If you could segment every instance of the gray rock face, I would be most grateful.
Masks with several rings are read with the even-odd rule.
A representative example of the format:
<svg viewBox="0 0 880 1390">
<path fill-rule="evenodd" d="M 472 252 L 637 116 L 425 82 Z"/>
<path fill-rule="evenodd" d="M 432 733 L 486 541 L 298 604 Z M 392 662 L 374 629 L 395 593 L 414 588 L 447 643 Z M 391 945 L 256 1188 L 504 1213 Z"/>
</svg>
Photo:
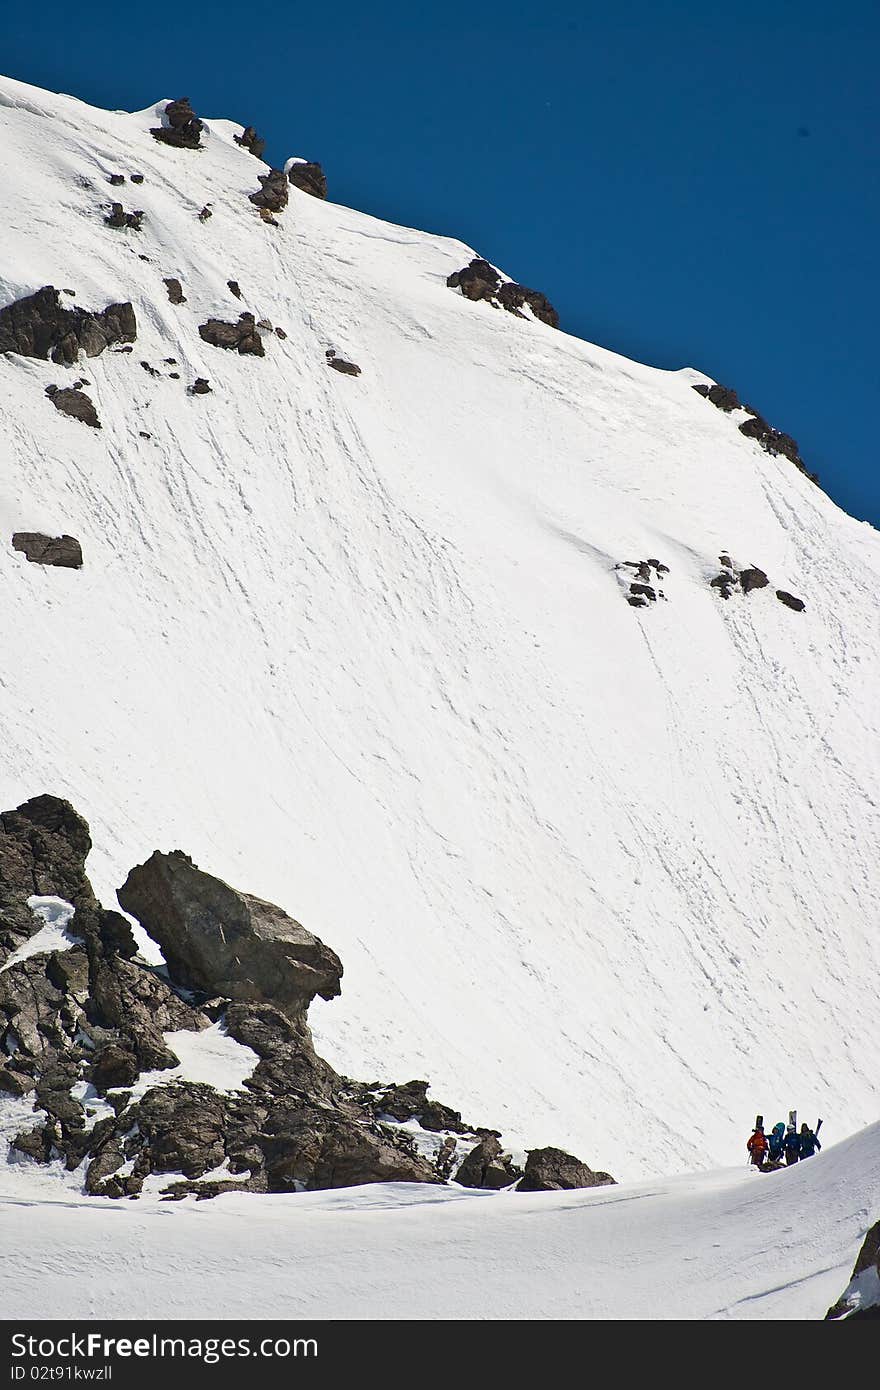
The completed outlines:
<svg viewBox="0 0 880 1390">
<path fill-rule="evenodd" d="M 177 850 L 169 854 L 154 853 L 146 863 L 133 869 L 118 894 L 122 907 L 140 921 L 149 934 L 160 944 L 173 977 L 192 989 L 236 1000 L 271 1004 L 293 1019 L 302 1018 L 315 994 L 329 1000 L 339 994 L 342 965 L 333 951 L 280 908 L 237 890 L 198 869 L 186 855 Z"/>
<path fill-rule="evenodd" d="M 36 292 L 0 309 L 0 352 L 11 352 L 71 365 L 76 361 L 80 350 L 90 357 L 97 356 L 110 345 L 135 341 L 137 334 L 136 317 L 131 303 L 114 303 L 99 311 L 89 311 L 77 308 L 70 309 L 62 304 L 58 290 L 52 286 L 46 286 Z"/>
<path fill-rule="evenodd" d="M 524 1175 L 517 1188 L 518 1192 L 564 1190 L 614 1184 L 615 1180 L 606 1172 L 595 1172 L 574 1156 L 554 1147 L 547 1147 L 528 1152 Z"/>
<path fill-rule="evenodd" d="M 292 164 L 288 172 L 289 182 L 300 190 L 320 199 L 327 199 L 327 180 L 321 165 L 317 162 L 303 161 Z"/>
<path fill-rule="evenodd" d="M 253 314 L 245 312 L 241 314 L 237 323 L 231 323 L 216 319 L 210 319 L 204 324 L 199 326 L 199 334 L 206 343 L 229 350 L 234 350 L 243 355 L 265 356 L 265 350 Z"/>
<path fill-rule="evenodd" d="M 82 568 L 83 560 L 80 543 L 73 537 L 66 535 L 51 537 L 41 533 L 17 532 L 12 535 L 12 544 L 14 549 L 23 553 L 30 562 L 50 566 L 73 568 Z"/>
</svg>

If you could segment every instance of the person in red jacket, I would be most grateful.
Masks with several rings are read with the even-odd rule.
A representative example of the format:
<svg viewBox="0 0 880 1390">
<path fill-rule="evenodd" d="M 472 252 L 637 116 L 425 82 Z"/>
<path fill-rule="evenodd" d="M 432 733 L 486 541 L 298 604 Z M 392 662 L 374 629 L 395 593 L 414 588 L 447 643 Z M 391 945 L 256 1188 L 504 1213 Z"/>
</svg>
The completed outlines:
<svg viewBox="0 0 880 1390">
<path fill-rule="evenodd" d="M 751 1135 L 746 1146 L 751 1158 L 751 1163 L 759 1168 L 763 1166 L 766 1157 L 768 1142 L 762 1126 L 758 1126 Z"/>
</svg>

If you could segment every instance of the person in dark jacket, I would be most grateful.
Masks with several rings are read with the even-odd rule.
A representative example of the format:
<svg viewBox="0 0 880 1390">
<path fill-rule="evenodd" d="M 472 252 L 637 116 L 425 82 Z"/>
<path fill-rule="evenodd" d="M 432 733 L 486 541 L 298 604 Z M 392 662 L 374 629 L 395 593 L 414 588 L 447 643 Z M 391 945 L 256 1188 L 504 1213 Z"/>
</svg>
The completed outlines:
<svg viewBox="0 0 880 1390">
<path fill-rule="evenodd" d="M 816 1150 L 821 1150 L 821 1144 L 815 1132 L 811 1130 L 805 1122 L 801 1126 L 799 1140 L 800 1138 L 800 1157 L 804 1159 L 814 1155 Z"/>
<path fill-rule="evenodd" d="M 801 1145 L 800 1136 L 793 1125 L 789 1125 L 786 1132 L 784 1144 L 784 1148 L 786 1164 L 791 1165 L 799 1161 L 801 1154 Z"/>
<path fill-rule="evenodd" d="M 784 1155 L 784 1148 L 785 1126 L 784 1122 L 778 1122 L 773 1128 L 768 1138 L 768 1155 L 769 1161 L 776 1163 L 781 1163 Z"/>
</svg>

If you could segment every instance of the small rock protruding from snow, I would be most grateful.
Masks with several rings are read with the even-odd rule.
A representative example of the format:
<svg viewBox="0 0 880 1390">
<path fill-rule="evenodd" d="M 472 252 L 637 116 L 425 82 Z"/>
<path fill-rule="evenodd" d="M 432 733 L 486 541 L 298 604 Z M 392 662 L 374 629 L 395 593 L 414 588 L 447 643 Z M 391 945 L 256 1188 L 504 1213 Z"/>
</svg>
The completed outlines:
<svg viewBox="0 0 880 1390">
<path fill-rule="evenodd" d="M 353 376 L 357 376 L 361 374 L 361 368 L 356 364 L 338 356 L 334 350 L 328 349 L 325 354 L 328 366 L 341 373 Z"/>
<path fill-rule="evenodd" d="M 177 148 L 196 150 L 202 148 L 200 136 L 204 128 L 202 121 L 196 116 L 191 107 L 189 98 L 184 97 L 167 103 L 164 109 L 162 126 L 151 129 L 151 133 L 158 141 Z"/>
<path fill-rule="evenodd" d="M 270 169 L 269 173 L 257 176 L 261 185 L 261 189 L 249 195 L 249 200 L 259 208 L 273 214 L 281 212 L 287 206 L 289 195 L 289 188 L 288 181 L 283 171 L 278 169 Z"/>
<path fill-rule="evenodd" d="M 114 201 L 111 205 L 111 210 L 104 220 L 107 226 L 115 229 L 141 231 L 142 227 L 142 222 L 145 214 L 141 209 L 130 212 L 125 211 L 122 204 Z"/>
<path fill-rule="evenodd" d="M 249 125 L 243 129 L 242 134 L 234 136 L 236 143 L 242 146 L 258 159 L 262 159 L 266 141 L 258 136 L 255 127 Z"/>
<path fill-rule="evenodd" d="M 60 388 L 55 385 L 48 385 L 45 392 L 57 410 L 94 428 L 101 429 L 101 424 L 94 403 L 83 391 L 70 388 Z"/>
<path fill-rule="evenodd" d="M 555 328 L 559 327 L 559 315 L 545 295 L 512 281 L 504 281 L 498 271 L 488 262 L 481 258 L 474 258 L 466 267 L 449 275 L 446 284 L 451 288 L 459 290 L 464 297 L 474 301 L 486 300 L 495 307 L 500 307 L 522 318 L 529 317 L 523 310 L 527 308 L 533 317 Z"/>
<path fill-rule="evenodd" d="M 776 596 L 778 600 L 791 609 L 798 612 L 804 611 L 805 607 L 804 601 L 786 591 L 780 590 L 776 590 Z"/>
<path fill-rule="evenodd" d="M 216 319 L 209 319 L 206 323 L 199 326 L 199 333 L 203 341 L 215 346 L 236 351 L 242 355 L 255 355 L 261 357 L 266 353 L 253 314 L 244 311 L 235 324 Z"/>
<path fill-rule="evenodd" d="M 186 298 L 183 292 L 180 279 L 169 277 L 164 279 L 169 301 L 173 304 L 181 304 L 186 302 Z"/>
</svg>

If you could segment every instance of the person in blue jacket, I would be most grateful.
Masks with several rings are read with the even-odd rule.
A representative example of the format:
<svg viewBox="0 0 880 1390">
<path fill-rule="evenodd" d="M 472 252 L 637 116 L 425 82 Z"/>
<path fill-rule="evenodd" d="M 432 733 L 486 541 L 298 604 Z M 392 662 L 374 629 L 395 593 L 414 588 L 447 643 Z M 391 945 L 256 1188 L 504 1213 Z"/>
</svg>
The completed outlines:
<svg viewBox="0 0 880 1390">
<path fill-rule="evenodd" d="M 784 1148 L 786 1164 L 790 1166 L 799 1161 L 801 1154 L 801 1142 L 799 1134 L 793 1125 L 789 1125 L 787 1128 L 784 1141 Z"/>
<path fill-rule="evenodd" d="M 806 1158 L 814 1155 L 816 1149 L 821 1150 L 821 1144 L 815 1132 L 811 1130 L 805 1122 L 801 1126 L 800 1137 L 800 1154 L 801 1158 Z"/>
<path fill-rule="evenodd" d="M 782 1163 L 784 1152 L 784 1146 L 785 1126 L 784 1122 L 778 1122 L 773 1128 L 768 1140 L 770 1161 L 778 1163 Z"/>
</svg>

